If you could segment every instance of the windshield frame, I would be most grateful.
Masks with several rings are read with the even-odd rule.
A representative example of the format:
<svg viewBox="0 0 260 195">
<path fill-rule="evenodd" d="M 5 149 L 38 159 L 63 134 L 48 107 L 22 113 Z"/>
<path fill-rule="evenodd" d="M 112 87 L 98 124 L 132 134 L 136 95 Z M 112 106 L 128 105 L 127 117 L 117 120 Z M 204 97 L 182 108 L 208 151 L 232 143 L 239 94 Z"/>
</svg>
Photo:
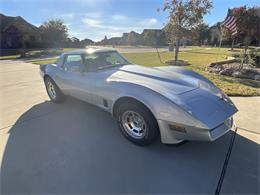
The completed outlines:
<svg viewBox="0 0 260 195">
<path fill-rule="evenodd" d="M 127 65 L 131 65 L 134 63 L 132 63 L 126 58 L 117 51 L 107 51 L 103 52 L 96 52 L 88 54 L 85 54 L 81 57 L 83 57 L 83 62 L 85 67 L 88 73 L 89 72 L 95 72 L 106 69 L 110 68 L 123 66 Z M 122 58 L 120 59 L 126 62 L 123 64 L 114 64 L 103 66 L 98 66 L 100 65 L 96 64 L 96 69 L 94 70 L 88 70 L 90 69 L 90 65 L 88 65 L 86 61 L 87 61 L 86 58 L 88 56 L 94 55 L 98 55 L 103 54 L 103 55 L 108 54 L 112 54 L 110 53 L 114 53 L 118 55 L 117 57 L 120 58 Z"/>
</svg>

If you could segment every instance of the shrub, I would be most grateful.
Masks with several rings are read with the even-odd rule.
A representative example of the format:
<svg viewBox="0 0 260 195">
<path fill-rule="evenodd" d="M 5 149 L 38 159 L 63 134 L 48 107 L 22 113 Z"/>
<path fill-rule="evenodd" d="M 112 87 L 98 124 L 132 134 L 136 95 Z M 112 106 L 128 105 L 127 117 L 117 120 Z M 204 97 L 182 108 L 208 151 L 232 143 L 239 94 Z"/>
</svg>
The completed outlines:
<svg viewBox="0 0 260 195">
<path fill-rule="evenodd" d="M 250 49 L 248 56 L 249 60 L 249 63 L 255 66 L 260 67 L 260 48 L 253 48 L 255 49 Z"/>
</svg>

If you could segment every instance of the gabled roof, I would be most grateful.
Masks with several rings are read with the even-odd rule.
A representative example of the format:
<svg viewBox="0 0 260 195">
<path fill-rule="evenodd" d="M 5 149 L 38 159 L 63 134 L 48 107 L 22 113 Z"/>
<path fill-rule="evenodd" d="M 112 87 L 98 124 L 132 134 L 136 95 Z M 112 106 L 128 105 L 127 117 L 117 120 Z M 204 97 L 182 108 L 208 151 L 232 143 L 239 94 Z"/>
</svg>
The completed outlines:
<svg viewBox="0 0 260 195">
<path fill-rule="evenodd" d="M 13 26 L 18 29 L 19 29 L 20 32 L 25 33 L 39 33 L 40 31 L 37 27 L 29 23 L 21 17 L 20 16 L 16 17 L 6 16 L 2 14 L 0 14 L 0 32 L 4 32 L 10 28 L 12 26 Z"/>
</svg>

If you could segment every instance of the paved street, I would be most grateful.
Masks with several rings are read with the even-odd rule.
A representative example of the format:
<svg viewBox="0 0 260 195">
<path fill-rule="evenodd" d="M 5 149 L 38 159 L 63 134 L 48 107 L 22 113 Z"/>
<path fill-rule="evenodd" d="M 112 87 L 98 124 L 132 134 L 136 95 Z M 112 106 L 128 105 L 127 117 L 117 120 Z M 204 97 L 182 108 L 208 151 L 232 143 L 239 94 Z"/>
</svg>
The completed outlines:
<svg viewBox="0 0 260 195">
<path fill-rule="evenodd" d="M 143 46 L 138 47 L 136 46 L 120 47 L 115 47 L 103 46 L 105 47 L 101 46 L 96 46 L 94 47 L 103 48 L 111 48 L 116 50 L 121 53 L 142 53 L 157 52 L 158 49 L 158 52 L 167 52 L 169 51 L 169 47 L 168 46 L 164 47 L 158 47 L 157 49 L 152 47 L 147 47 L 149 46 L 145 47 Z M 191 48 L 185 47 L 180 47 L 179 50 L 182 51 L 186 51 L 191 50 Z"/>
<path fill-rule="evenodd" d="M 149 147 L 139 147 L 130 143 L 121 135 L 115 122 L 110 115 L 86 103 L 70 98 L 62 104 L 57 105 L 50 102 L 48 98 L 42 81 L 39 75 L 38 65 L 16 61 L 0 61 L 0 141 L 1 189 L 3 193 L 118 193 L 199 193 L 214 194 L 218 184 L 233 132 L 227 134 L 213 143 L 199 142 L 188 142 L 179 146 L 165 146 L 158 141 Z M 221 193 L 240 193 L 255 194 L 259 193 L 259 154 L 260 132 L 260 97 L 248 98 L 237 98 L 232 98 L 240 111 L 235 117 L 238 126 L 238 130 L 222 187 Z"/>
<path fill-rule="evenodd" d="M 113 48 L 115 49 L 121 53 L 140 53 L 153 52 L 157 52 L 156 48 L 148 47 L 119 47 L 117 48 Z M 159 52 L 165 52 L 169 51 L 169 47 L 159 47 L 161 48 L 157 48 Z M 180 47 L 179 50 L 182 51 L 187 51 L 192 49 L 185 47 L 184 47 Z"/>
<path fill-rule="evenodd" d="M 141 53 L 152 52 L 156 52 L 156 50 L 157 52 L 156 48 L 146 47 L 119 47 L 117 48 L 113 48 L 115 49 L 121 53 Z M 159 50 L 157 51 L 161 52 L 169 51 L 169 47 L 162 47 L 157 49 Z M 182 51 L 185 48 L 181 48 Z"/>
</svg>

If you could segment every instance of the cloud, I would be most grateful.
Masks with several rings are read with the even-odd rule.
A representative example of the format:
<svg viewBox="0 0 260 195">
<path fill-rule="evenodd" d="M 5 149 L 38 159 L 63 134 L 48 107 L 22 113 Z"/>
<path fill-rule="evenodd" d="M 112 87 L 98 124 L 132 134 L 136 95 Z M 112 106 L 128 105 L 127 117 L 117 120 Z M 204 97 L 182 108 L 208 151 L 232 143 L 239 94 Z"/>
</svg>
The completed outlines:
<svg viewBox="0 0 260 195">
<path fill-rule="evenodd" d="M 89 12 L 84 14 L 85 17 L 94 18 L 101 18 L 102 14 L 101 12 Z"/>
<path fill-rule="evenodd" d="M 70 1 L 77 3 L 77 4 L 88 5 L 90 7 L 99 7 L 101 5 L 108 4 L 113 0 L 61 0 L 64 1 L 72 2 Z"/>
<path fill-rule="evenodd" d="M 152 18 L 145 20 L 146 23 L 150 25 L 155 24 L 159 21 L 156 20 L 158 19 Z"/>
<path fill-rule="evenodd" d="M 154 26 L 158 23 L 157 19 L 153 18 L 145 18 L 147 19 L 143 19 L 138 22 L 138 25 L 141 26 Z"/>
<path fill-rule="evenodd" d="M 102 27 L 101 23 L 103 22 L 97 19 L 85 18 L 82 20 L 83 23 L 89 27 L 96 27 L 101 28 Z"/>
<path fill-rule="evenodd" d="M 70 26 L 73 31 L 73 34 L 79 36 L 79 38 L 90 38 L 96 41 L 104 38 L 105 34 L 108 38 L 115 37 L 121 37 L 124 32 L 128 32 L 133 31 L 140 33 L 145 29 L 154 28 L 160 28 L 159 21 L 155 18 L 144 18 L 130 17 L 125 15 L 119 14 L 109 15 L 98 12 L 92 12 L 86 13 L 81 15 L 81 20 L 80 20 L 81 25 L 80 27 Z M 79 26 L 80 24 L 76 24 Z"/>
<path fill-rule="evenodd" d="M 112 19 L 115 20 L 125 20 L 130 19 L 128 17 L 123 15 L 117 14 L 113 15 L 112 14 Z"/>
<path fill-rule="evenodd" d="M 74 18 L 75 14 L 73 13 L 66 13 L 68 14 L 63 14 L 59 15 L 60 17 L 66 19 L 70 19 Z"/>
</svg>

